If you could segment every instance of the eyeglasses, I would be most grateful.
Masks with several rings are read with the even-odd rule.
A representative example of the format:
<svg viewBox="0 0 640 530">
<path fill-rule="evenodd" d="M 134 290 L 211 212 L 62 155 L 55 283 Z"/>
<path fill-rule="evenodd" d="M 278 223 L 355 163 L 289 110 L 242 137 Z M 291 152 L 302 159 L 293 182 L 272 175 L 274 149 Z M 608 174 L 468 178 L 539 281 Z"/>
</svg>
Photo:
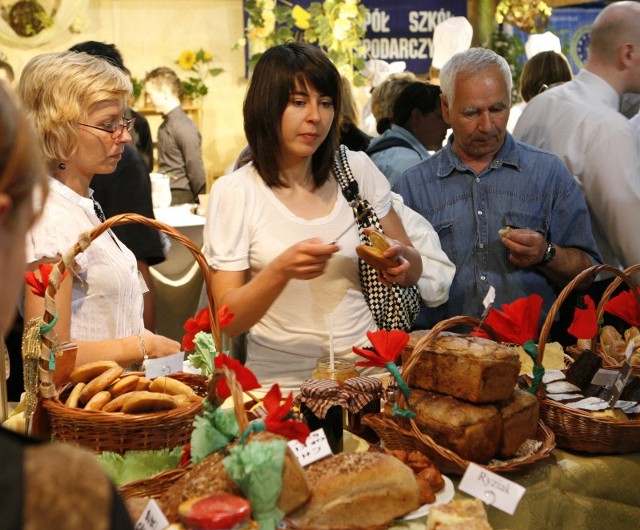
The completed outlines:
<svg viewBox="0 0 640 530">
<path fill-rule="evenodd" d="M 82 125 L 88 127 L 102 131 L 110 133 L 112 139 L 116 139 L 120 137 L 125 129 L 129 132 L 133 127 L 135 122 L 135 118 L 129 118 L 122 116 L 120 122 L 115 122 L 108 123 L 103 127 L 91 125 L 79 122 L 78 125 Z"/>
</svg>

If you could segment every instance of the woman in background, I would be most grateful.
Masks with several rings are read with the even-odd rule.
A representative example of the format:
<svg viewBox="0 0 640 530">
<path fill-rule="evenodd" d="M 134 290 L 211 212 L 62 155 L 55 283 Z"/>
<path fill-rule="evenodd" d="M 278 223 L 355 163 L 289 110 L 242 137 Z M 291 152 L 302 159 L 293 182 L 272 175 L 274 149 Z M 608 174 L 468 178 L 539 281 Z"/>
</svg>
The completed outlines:
<svg viewBox="0 0 640 530">
<path fill-rule="evenodd" d="M 538 52 L 525 63 L 520 80 L 520 93 L 522 101 L 512 106 L 507 126 L 507 130 L 512 133 L 519 118 L 527 104 L 533 97 L 547 89 L 572 79 L 572 73 L 570 65 L 565 56 L 560 53 L 553 51 Z"/>
<path fill-rule="evenodd" d="M 248 330 L 247 363 L 265 388 L 276 382 L 285 387 L 296 387 L 311 375 L 318 359 L 330 352 L 328 314 L 332 315 L 335 356 L 353 356 L 352 346 L 366 343 L 366 332 L 377 329 L 361 291 L 355 247 L 360 243 L 352 212 L 331 169 L 339 140 L 338 118 L 341 107 L 341 80 L 336 68 L 321 50 L 306 43 L 289 43 L 268 49 L 256 65 L 244 103 L 244 124 L 252 161 L 233 173 L 217 180 L 211 191 L 206 220 L 204 252 L 212 268 L 213 285 L 218 304 L 227 306 L 236 316 L 224 331 L 233 337 Z M 385 233 L 394 240 L 386 256 L 397 258 L 398 266 L 382 271 L 386 281 L 411 286 L 418 281 L 422 268 L 420 256 L 412 245 L 393 206 L 389 183 L 363 152 L 348 152 L 349 163 L 362 194 L 377 212 Z"/>
<path fill-rule="evenodd" d="M 73 247 L 81 233 L 91 230 L 101 222 L 102 210 L 93 199 L 89 185 L 94 174 L 107 174 L 113 172 L 127 143 L 131 141 L 130 131 L 134 121 L 125 117 L 126 103 L 131 91 L 131 83 L 125 73 L 107 61 L 84 53 L 61 52 L 38 55 L 27 63 L 20 78 L 18 92 L 28 116 L 32 121 L 41 140 L 46 164 L 51 175 L 48 179 L 50 194 L 41 217 L 27 236 L 27 262 L 33 267 L 39 263 L 57 261 Z M 143 286 L 137 271 L 135 257 L 127 247 L 119 241 L 111 230 L 99 237 L 84 251 L 75 258 L 75 267 L 62 283 L 56 297 L 58 320 L 55 330 L 61 341 L 71 340 L 78 345 L 76 365 L 110 358 L 123 366 L 137 365 L 147 358 L 163 357 L 180 351 L 180 343 L 145 330 L 142 317 L 143 305 Z M 44 300 L 27 289 L 25 295 L 25 323 L 44 314 Z"/>
<path fill-rule="evenodd" d="M 74 448 L 60 444 L 46 444 L 17 434 L 0 427 L 0 525 L 3 530 L 36 530 L 44 528 L 63 528 L 67 530 L 81 530 L 88 528 L 103 530 L 131 530 L 132 525 L 122 501 L 93 456 Z M 14 99 L 0 82 L 0 279 L 0 339 L 4 337 L 13 321 L 18 299 L 22 290 L 25 266 L 25 234 L 40 212 L 33 207 L 36 196 L 41 204 L 47 194 L 47 183 L 36 136 L 24 116 L 18 109 Z"/>
</svg>

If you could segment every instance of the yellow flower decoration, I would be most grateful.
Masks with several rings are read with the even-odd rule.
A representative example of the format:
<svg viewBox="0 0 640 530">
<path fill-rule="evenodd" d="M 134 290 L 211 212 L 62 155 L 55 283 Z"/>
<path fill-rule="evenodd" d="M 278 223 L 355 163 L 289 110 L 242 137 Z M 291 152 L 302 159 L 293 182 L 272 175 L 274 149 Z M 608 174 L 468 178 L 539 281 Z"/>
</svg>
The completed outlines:
<svg viewBox="0 0 640 530">
<path fill-rule="evenodd" d="M 292 16 L 295 22 L 295 25 L 302 30 L 309 29 L 310 26 L 309 21 L 311 16 L 309 12 L 305 9 L 298 5 L 295 5 L 292 10 Z"/>
<path fill-rule="evenodd" d="M 180 55 L 178 59 L 178 63 L 181 68 L 185 70 L 190 70 L 194 67 L 196 60 L 196 55 L 194 51 L 190 50 L 184 50 Z"/>
</svg>

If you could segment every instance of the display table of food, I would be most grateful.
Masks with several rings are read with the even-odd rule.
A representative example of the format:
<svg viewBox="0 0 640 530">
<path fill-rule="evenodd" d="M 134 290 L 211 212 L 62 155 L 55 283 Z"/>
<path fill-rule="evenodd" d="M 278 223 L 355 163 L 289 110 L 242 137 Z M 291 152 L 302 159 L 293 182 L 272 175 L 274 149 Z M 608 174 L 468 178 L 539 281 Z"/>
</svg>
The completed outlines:
<svg viewBox="0 0 640 530">
<path fill-rule="evenodd" d="M 603 456 L 572 453 L 556 448 L 550 457 L 528 469 L 503 476 L 525 487 L 526 491 L 513 516 L 492 507 L 486 507 L 489 521 L 494 529 L 535 530 L 546 529 L 565 530 L 615 528 L 620 530 L 637 528 L 640 520 L 640 498 L 637 487 L 640 480 L 640 454 L 614 455 Z M 426 517 L 396 524 L 391 528 L 423 530 Z M 468 496 L 458 490 L 460 477 L 451 477 L 456 490 L 455 498 L 465 498 Z"/>
</svg>

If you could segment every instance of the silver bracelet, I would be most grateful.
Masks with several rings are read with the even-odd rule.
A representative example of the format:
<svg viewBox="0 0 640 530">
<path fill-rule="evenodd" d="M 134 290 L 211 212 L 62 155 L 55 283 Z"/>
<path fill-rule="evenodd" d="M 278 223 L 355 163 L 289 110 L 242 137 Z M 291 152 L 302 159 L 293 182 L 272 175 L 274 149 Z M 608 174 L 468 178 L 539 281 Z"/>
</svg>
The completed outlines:
<svg viewBox="0 0 640 530">
<path fill-rule="evenodd" d="M 143 337 L 142 334 L 137 335 L 140 341 L 140 347 L 143 357 L 143 361 L 145 361 L 149 359 L 148 353 L 147 351 L 145 342 Z"/>
</svg>

